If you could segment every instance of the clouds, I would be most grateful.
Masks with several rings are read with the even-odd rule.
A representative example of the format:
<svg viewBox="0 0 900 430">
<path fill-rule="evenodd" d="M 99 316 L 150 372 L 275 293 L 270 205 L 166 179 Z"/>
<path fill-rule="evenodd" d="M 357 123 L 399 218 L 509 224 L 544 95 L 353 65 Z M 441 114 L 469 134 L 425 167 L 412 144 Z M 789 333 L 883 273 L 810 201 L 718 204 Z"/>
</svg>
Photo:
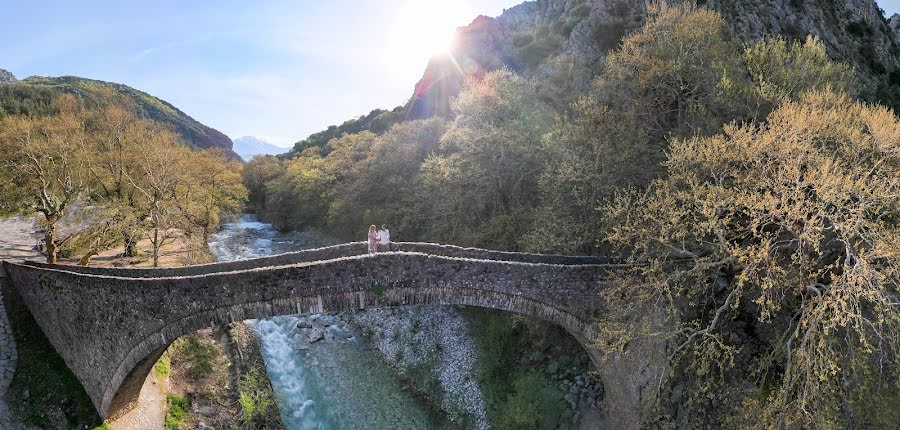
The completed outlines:
<svg viewBox="0 0 900 430">
<path fill-rule="evenodd" d="M 170 42 L 162 45 L 144 49 L 128 57 L 128 61 L 132 63 L 140 62 L 144 60 L 148 57 L 159 52 L 179 48 L 187 47 L 196 42 L 198 40 L 184 40 L 182 41 Z"/>
</svg>

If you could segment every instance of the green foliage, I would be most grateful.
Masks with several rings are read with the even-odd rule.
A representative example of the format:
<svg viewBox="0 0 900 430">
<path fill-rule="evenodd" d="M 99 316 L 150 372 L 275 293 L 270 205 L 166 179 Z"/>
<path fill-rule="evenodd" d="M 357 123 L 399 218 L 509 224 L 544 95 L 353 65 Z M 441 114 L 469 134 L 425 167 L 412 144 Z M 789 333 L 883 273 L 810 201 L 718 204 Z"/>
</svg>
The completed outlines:
<svg viewBox="0 0 900 430">
<path fill-rule="evenodd" d="M 667 336 L 673 347 L 669 378 L 660 384 L 659 403 L 647 416 L 687 427 L 743 427 L 767 423 L 787 423 L 781 427 L 852 426 L 848 416 L 877 428 L 892 421 L 897 402 L 896 374 L 896 304 L 897 204 L 896 118 L 889 111 L 849 102 L 860 91 L 850 67 L 830 61 L 820 40 L 763 40 L 746 46 L 736 41 L 719 13 L 689 5 L 668 6 L 652 5 L 643 28 L 619 41 L 597 37 L 598 43 L 612 50 L 589 90 L 573 83 L 597 71 L 578 69 L 571 57 L 552 57 L 570 19 L 588 12 L 575 5 L 570 15 L 550 17 L 531 36 L 516 39 L 526 66 L 540 65 L 551 73 L 539 84 L 501 69 L 471 82 L 453 103 L 449 119 L 398 123 L 382 133 L 373 133 L 357 122 L 321 135 L 290 159 L 259 158 L 247 170 L 253 198 L 280 227 L 321 226 L 343 238 L 362 238 L 368 224 L 391 223 L 392 236 L 503 249 L 595 254 L 615 252 L 648 262 L 641 284 L 623 282 L 610 290 L 608 320 L 602 329 L 610 348 L 623 348 L 634 335 Z M 555 402 L 542 387 L 541 375 L 521 371 L 521 324 L 482 322 L 476 340 L 492 425 L 542 427 L 533 410 L 552 416 Z M 673 330 L 652 330 L 629 317 L 658 305 Z M 900 85 L 900 74 L 890 76 L 879 97 L 891 104 Z M 631 14 L 629 2 L 617 2 L 611 13 L 623 19 Z M 624 25 L 607 33 L 624 34 Z"/>
<path fill-rule="evenodd" d="M 367 132 L 343 136 L 328 143 L 327 151 L 310 147 L 292 160 L 281 162 L 273 157 L 257 158 L 248 163 L 245 173 L 253 200 L 264 216 L 280 228 L 296 229 L 311 226 L 322 226 L 342 238 L 355 238 L 364 234 L 360 229 L 368 225 L 389 222 L 396 238 L 399 233 L 410 238 L 419 235 L 422 203 L 416 191 L 420 180 L 419 170 L 424 159 L 436 149 L 444 128 L 443 120 L 438 119 L 400 123 L 380 136 Z"/>
<path fill-rule="evenodd" d="M 52 106 L 53 92 L 46 88 L 23 85 L 6 83 L 0 86 L 0 119 L 6 116 L 27 115 L 43 116 L 57 113 Z"/>
<path fill-rule="evenodd" d="M 188 399 L 184 397 L 172 395 L 167 395 L 167 409 L 164 421 L 164 426 L 165 430 L 186 430 L 190 428 L 190 424 L 188 421 L 187 412 L 190 407 L 190 403 Z"/>
<path fill-rule="evenodd" d="M 875 98 L 879 103 L 891 108 L 896 112 L 900 112 L 900 70 L 896 70 L 889 74 L 886 82 L 880 85 L 876 93 Z"/>
<path fill-rule="evenodd" d="M 530 44 L 534 41 L 534 37 L 530 34 L 522 34 L 516 35 L 513 39 L 513 45 L 519 48 L 523 47 Z"/>
<path fill-rule="evenodd" d="M 107 422 L 105 420 L 101 425 L 93 428 L 93 430 L 110 430 L 110 428 Z"/>
<path fill-rule="evenodd" d="M 277 416 L 278 412 L 271 388 L 265 382 L 264 376 L 257 367 L 252 367 L 242 375 L 238 386 L 239 396 L 238 400 L 242 410 L 241 420 L 244 428 L 262 429 L 275 427 L 275 423 L 271 422 L 271 416 Z"/>
<path fill-rule="evenodd" d="M 453 104 L 454 119 L 441 138 L 441 153 L 428 158 L 422 166 L 425 191 L 434 198 L 431 210 L 436 216 L 447 217 L 454 222 L 433 225 L 432 235 L 437 239 L 451 239 L 460 244 L 476 244 L 503 249 L 518 249 L 522 230 L 528 225 L 530 210 L 538 200 L 538 179 L 544 166 L 542 139 L 551 126 L 554 118 L 552 110 L 538 98 L 534 83 L 505 70 L 490 73 L 483 81 L 472 84 Z"/>
<path fill-rule="evenodd" d="M 542 205 L 535 213 L 534 223 L 523 242 L 528 249 L 546 252 L 607 253 L 606 244 L 599 242 L 602 220 L 596 213 L 599 202 L 623 187 L 645 187 L 655 178 L 664 174 L 663 160 L 671 138 L 713 134 L 732 121 L 760 121 L 779 104 L 796 99 L 808 91 L 826 88 L 856 94 L 855 74 L 848 66 L 828 61 L 824 45 L 813 37 L 802 43 L 791 43 L 782 39 L 762 40 L 743 49 L 729 38 L 724 20 L 717 13 L 688 6 L 661 7 L 640 31 L 625 38 L 620 49 L 611 52 L 604 73 L 597 78 L 591 91 L 574 104 L 573 115 L 558 123 L 546 141 L 548 165 L 540 179 Z"/>
<path fill-rule="evenodd" d="M 180 366 L 186 366 L 187 370 L 187 375 L 191 380 L 198 381 L 212 374 L 213 372 L 213 361 L 219 354 L 216 345 L 201 338 L 195 333 L 185 336 L 173 341 L 171 363 L 176 363 Z"/>
<path fill-rule="evenodd" d="M 535 39 L 530 43 L 521 48 L 520 56 L 524 65 L 530 68 L 534 68 L 559 48 L 560 42 L 556 39 L 551 37 Z"/>
<path fill-rule="evenodd" d="M 394 125 L 406 119 L 405 110 L 403 107 L 398 107 L 391 111 L 380 109 L 375 109 L 366 115 L 346 121 L 338 126 L 332 125 L 323 131 L 315 133 L 303 140 L 296 143 L 291 151 L 288 155 L 290 157 L 295 156 L 310 148 L 317 148 L 324 149 L 331 139 L 336 139 L 349 134 L 357 134 L 366 131 L 376 134 L 380 134 L 388 130 Z"/>
<path fill-rule="evenodd" d="M 476 309 L 464 309 L 463 314 L 468 321 L 476 345 L 479 381 L 485 395 L 488 417 L 492 427 L 504 429 L 526 428 L 539 429 L 567 428 L 571 423 L 563 397 L 564 393 L 559 388 L 556 378 L 570 378 L 584 371 L 580 361 L 567 354 L 584 353 L 583 347 L 560 328 L 547 323 L 517 317 L 501 313 Z"/>
<path fill-rule="evenodd" d="M 167 377 L 171 374 L 171 358 L 168 354 L 164 354 L 154 365 L 154 374 L 156 378 L 158 383 L 162 386 L 164 386 L 164 382 Z"/>
<path fill-rule="evenodd" d="M 825 47 L 816 37 L 808 36 L 804 43 L 790 43 L 783 39 L 763 40 L 745 48 L 743 55 L 743 62 L 751 81 L 751 93 L 749 98 L 756 101 L 756 106 L 750 117 L 761 120 L 776 107 L 782 103 L 797 99 L 806 92 L 818 89 L 828 89 L 853 95 L 858 94 L 856 74 L 848 65 L 833 62 L 828 59 Z"/>
<path fill-rule="evenodd" d="M 558 389 L 554 387 L 547 377 L 537 372 L 529 372 L 520 376 L 514 381 L 512 392 L 509 396 L 503 409 L 500 413 L 496 428 L 514 430 L 523 429 L 554 429 L 558 428 L 560 417 L 568 407 L 563 400 Z"/>
</svg>

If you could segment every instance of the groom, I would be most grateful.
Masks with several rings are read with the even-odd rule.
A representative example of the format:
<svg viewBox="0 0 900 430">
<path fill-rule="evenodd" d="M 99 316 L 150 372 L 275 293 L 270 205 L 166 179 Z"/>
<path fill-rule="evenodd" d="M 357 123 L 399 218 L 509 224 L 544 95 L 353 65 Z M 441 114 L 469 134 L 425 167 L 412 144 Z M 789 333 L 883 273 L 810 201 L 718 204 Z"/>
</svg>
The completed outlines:
<svg viewBox="0 0 900 430">
<path fill-rule="evenodd" d="M 392 251 L 392 247 L 390 239 L 390 232 L 387 227 L 386 224 L 382 224 L 381 228 L 378 232 L 378 238 L 379 240 L 377 244 L 378 250 L 379 252 Z"/>
</svg>

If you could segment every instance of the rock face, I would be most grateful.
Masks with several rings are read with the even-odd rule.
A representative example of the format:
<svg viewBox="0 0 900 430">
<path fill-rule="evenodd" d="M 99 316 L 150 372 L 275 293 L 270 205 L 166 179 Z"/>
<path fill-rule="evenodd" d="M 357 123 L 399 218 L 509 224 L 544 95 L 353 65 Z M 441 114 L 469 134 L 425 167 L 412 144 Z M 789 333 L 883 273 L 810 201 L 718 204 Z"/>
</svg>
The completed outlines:
<svg viewBox="0 0 900 430">
<path fill-rule="evenodd" d="M 889 21 L 889 27 L 892 29 L 895 42 L 900 46 L 900 14 L 894 14 Z"/>
<path fill-rule="evenodd" d="M 621 0 L 538 0 L 524 3 L 506 10 L 497 18 L 479 16 L 470 25 L 458 29 L 456 43 L 452 53 L 455 61 L 445 56 L 433 58 L 414 91 L 409 111 L 412 117 L 419 118 L 447 112 L 449 98 L 457 94 L 467 78 L 480 76 L 487 71 L 506 67 L 526 76 L 545 77 L 555 70 L 568 70 L 574 90 L 584 89 L 602 68 L 607 51 L 616 47 L 624 36 L 640 28 L 647 15 L 644 3 Z M 803 39 L 808 35 L 817 36 L 823 41 L 831 57 L 855 67 L 866 90 L 873 91 L 886 81 L 890 73 L 900 69 L 900 49 L 898 45 L 900 16 L 895 16 L 888 24 L 874 0 L 834 0 L 826 2 L 807 2 L 795 0 L 709 0 L 698 2 L 718 11 L 727 19 L 736 37 L 747 42 L 763 38 L 780 36 L 791 39 Z"/>
<path fill-rule="evenodd" d="M 754 41 L 764 37 L 781 35 L 787 38 L 802 39 L 811 34 L 822 40 L 832 58 L 851 65 L 857 70 L 864 85 L 869 88 L 874 88 L 885 79 L 885 75 L 900 68 L 900 50 L 897 45 L 895 32 L 888 23 L 874 0 L 835 0 L 827 2 L 808 2 L 793 0 L 772 0 L 765 2 L 750 0 L 709 0 L 709 6 L 721 12 L 732 26 L 736 35 L 745 41 Z"/>
<path fill-rule="evenodd" d="M 10 72 L 6 70 L 2 69 L 0 69 L 0 83 L 16 82 L 17 80 L 15 76 Z"/>
</svg>

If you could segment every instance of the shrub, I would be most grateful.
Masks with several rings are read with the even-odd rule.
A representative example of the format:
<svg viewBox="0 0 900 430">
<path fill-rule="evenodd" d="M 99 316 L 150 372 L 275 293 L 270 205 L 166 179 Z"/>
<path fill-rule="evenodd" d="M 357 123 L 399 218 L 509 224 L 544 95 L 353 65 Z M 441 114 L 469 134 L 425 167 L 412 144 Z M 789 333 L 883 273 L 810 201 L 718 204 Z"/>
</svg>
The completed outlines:
<svg viewBox="0 0 900 430">
<path fill-rule="evenodd" d="M 187 409 L 189 409 L 190 403 L 187 398 L 179 396 L 167 395 L 167 401 L 168 407 L 164 421 L 165 430 L 181 430 L 189 428 L 186 418 L 187 418 Z"/>
<path fill-rule="evenodd" d="M 275 404 L 271 389 L 265 384 L 259 369 L 253 366 L 242 376 L 238 386 L 239 394 L 239 403 L 241 407 L 243 422 L 256 428 L 265 428 L 270 415 Z"/>
<path fill-rule="evenodd" d="M 502 429 L 554 429 L 558 427 L 560 417 L 567 408 L 559 391 L 552 385 L 550 380 L 542 374 L 535 372 L 529 372 L 517 378 L 514 383 L 513 392 L 506 401 L 502 414 L 499 418 L 497 428 Z"/>
</svg>

